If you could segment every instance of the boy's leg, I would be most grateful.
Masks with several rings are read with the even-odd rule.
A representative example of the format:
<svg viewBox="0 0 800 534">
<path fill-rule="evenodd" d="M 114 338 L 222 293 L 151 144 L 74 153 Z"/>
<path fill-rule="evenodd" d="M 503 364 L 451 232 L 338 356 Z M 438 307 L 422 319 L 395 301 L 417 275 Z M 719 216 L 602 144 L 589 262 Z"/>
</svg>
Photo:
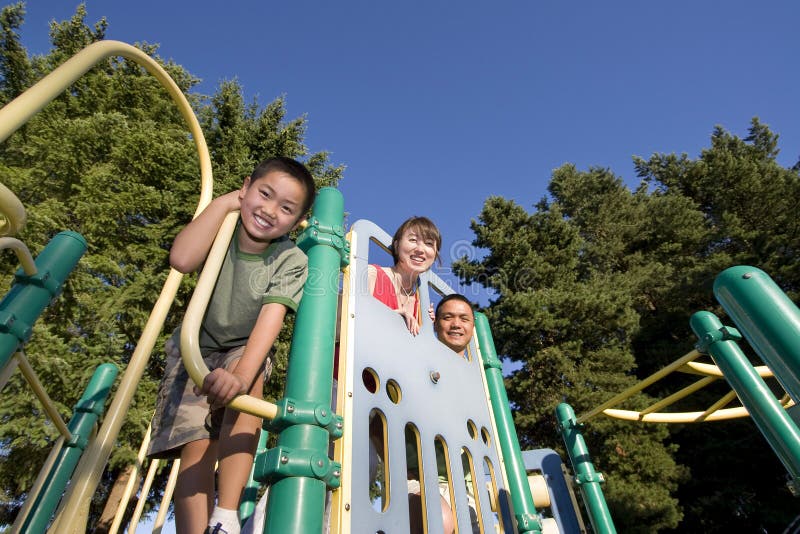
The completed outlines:
<svg viewBox="0 0 800 534">
<path fill-rule="evenodd" d="M 219 453 L 218 508 L 230 510 L 238 510 L 242 493 L 252 468 L 257 441 L 257 435 L 262 423 L 261 418 L 226 408 L 219 439 Z M 259 374 L 249 392 L 252 397 L 261 398 L 263 394 L 263 372 Z"/>
<path fill-rule="evenodd" d="M 237 510 L 243 489 L 249 477 L 257 444 L 257 435 L 262 423 L 261 418 L 231 409 L 226 409 L 220 434 L 219 455 L 219 507 Z M 254 397 L 261 398 L 263 393 L 263 377 L 261 373 L 248 394 Z"/>
<path fill-rule="evenodd" d="M 173 498 L 175 514 L 177 534 L 202 534 L 206 528 L 214 503 L 214 469 L 217 456 L 217 444 L 216 440 L 204 439 L 190 442 L 181 448 L 180 466 Z"/>
</svg>

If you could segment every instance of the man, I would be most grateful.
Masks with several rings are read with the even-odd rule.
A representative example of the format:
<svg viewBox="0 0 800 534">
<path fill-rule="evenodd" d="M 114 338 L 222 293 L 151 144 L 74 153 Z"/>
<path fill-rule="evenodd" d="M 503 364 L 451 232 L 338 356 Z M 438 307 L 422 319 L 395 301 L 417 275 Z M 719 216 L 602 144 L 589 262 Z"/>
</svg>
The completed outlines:
<svg viewBox="0 0 800 534">
<path fill-rule="evenodd" d="M 474 310 L 469 300 L 460 294 L 450 294 L 443 297 L 436 307 L 434 319 L 434 330 L 439 341 L 459 355 L 463 357 L 474 332 Z M 411 530 L 412 534 L 422 533 L 422 504 L 418 480 L 409 480 L 409 506 Z M 448 483 L 440 478 L 439 485 L 440 490 L 443 527 L 444 532 L 450 533 L 455 531 L 456 520 L 450 505 Z M 469 493 L 470 514 L 473 522 L 473 532 L 478 530 L 474 500 L 474 496 Z M 440 455 L 437 449 L 437 466 L 444 466 L 447 462 Z M 407 459 L 408 465 L 416 464 L 416 459 Z M 471 487 L 471 483 L 467 483 L 467 488 Z M 465 471 L 470 468 L 466 466 Z"/>
<path fill-rule="evenodd" d="M 460 294 L 449 294 L 442 298 L 436 307 L 434 323 L 434 329 L 437 336 L 440 341 L 458 354 L 464 354 L 474 333 L 474 310 L 469 300 Z"/>
</svg>

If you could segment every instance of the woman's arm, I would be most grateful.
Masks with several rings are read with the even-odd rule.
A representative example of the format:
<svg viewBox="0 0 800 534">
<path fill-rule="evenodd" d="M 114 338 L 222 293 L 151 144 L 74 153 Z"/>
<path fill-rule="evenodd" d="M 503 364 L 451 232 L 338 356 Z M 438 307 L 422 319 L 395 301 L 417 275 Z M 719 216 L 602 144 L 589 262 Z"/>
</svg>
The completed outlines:
<svg viewBox="0 0 800 534">
<path fill-rule="evenodd" d="M 205 209 L 193 220 L 183 228 L 175 238 L 170 251 L 170 265 L 181 273 L 188 273 L 197 270 L 204 262 L 209 252 L 220 226 L 228 213 L 240 208 L 239 191 L 237 190 L 213 199 Z"/>
</svg>

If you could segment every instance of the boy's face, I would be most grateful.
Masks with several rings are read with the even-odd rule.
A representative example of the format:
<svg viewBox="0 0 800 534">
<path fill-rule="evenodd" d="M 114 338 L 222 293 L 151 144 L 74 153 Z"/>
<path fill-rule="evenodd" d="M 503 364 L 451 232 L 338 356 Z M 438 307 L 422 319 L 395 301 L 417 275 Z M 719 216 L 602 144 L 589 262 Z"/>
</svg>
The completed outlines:
<svg viewBox="0 0 800 534">
<path fill-rule="evenodd" d="M 254 180 L 248 177 L 239 193 L 241 218 L 244 231 L 239 234 L 240 250 L 247 253 L 259 253 L 264 251 L 270 242 L 286 234 L 296 226 L 302 214 L 302 208 L 306 194 L 304 187 L 298 180 L 286 173 L 279 171 L 272 171 Z"/>
<path fill-rule="evenodd" d="M 434 323 L 434 328 L 439 340 L 457 353 L 463 353 L 472 338 L 474 330 L 474 317 L 472 309 L 467 303 L 457 299 L 445 301 L 440 307 Z"/>
</svg>

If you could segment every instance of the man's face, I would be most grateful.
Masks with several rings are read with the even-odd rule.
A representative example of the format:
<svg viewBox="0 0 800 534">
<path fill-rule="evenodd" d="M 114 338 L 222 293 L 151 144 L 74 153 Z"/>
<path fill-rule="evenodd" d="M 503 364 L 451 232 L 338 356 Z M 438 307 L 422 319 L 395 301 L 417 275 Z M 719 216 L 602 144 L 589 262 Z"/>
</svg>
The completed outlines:
<svg viewBox="0 0 800 534">
<path fill-rule="evenodd" d="M 457 299 L 453 299 L 445 302 L 440 308 L 434 324 L 435 331 L 439 340 L 455 352 L 462 353 L 468 345 L 474 331 L 474 317 L 472 309 L 469 304 Z"/>
</svg>

